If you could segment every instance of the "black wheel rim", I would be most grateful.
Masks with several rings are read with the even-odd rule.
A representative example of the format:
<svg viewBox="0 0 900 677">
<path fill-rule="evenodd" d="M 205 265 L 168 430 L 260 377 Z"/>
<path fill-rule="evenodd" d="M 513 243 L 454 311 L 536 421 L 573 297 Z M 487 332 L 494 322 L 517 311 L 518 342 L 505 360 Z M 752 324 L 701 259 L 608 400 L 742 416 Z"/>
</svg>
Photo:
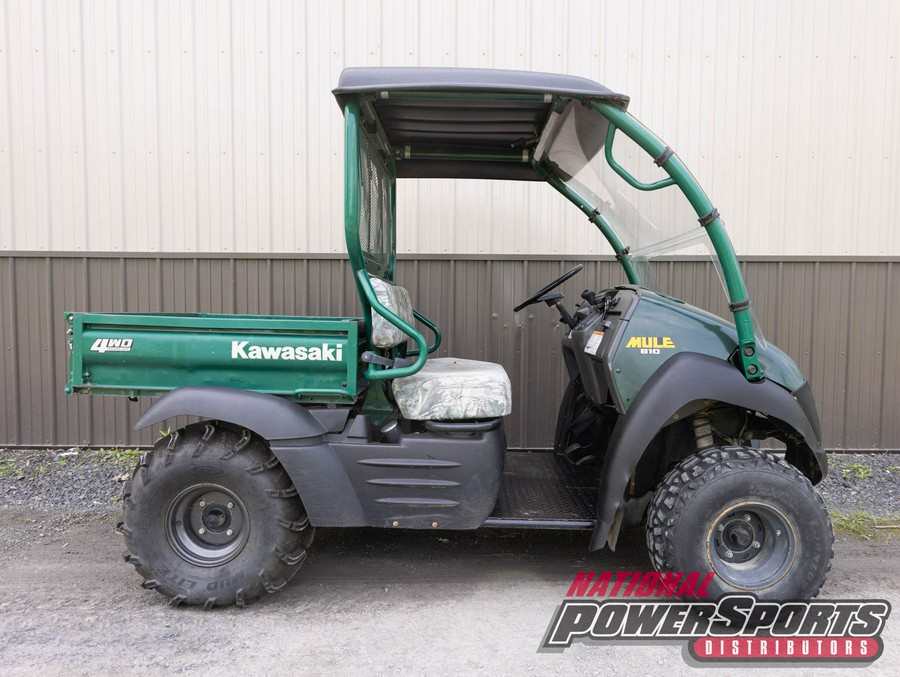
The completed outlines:
<svg viewBox="0 0 900 677">
<path fill-rule="evenodd" d="M 727 507 L 714 519 L 708 535 L 707 552 L 709 562 L 714 572 L 733 587 L 750 591 L 771 587 L 784 578 L 796 562 L 796 531 L 793 524 L 785 514 L 773 505 L 761 502 L 743 502 Z"/>
<path fill-rule="evenodd" d="M 249 516 L 244 505 L 236 495 L 225 487 L 213 484 L 199 484 L 185 489 L 170 503 L 166 521 L 166 535 L 170 545 L 177 554 L 191 564 L 210 567 L 224 564 L 238 555 L 248 540 L 250 528 Z"/>
</svg>

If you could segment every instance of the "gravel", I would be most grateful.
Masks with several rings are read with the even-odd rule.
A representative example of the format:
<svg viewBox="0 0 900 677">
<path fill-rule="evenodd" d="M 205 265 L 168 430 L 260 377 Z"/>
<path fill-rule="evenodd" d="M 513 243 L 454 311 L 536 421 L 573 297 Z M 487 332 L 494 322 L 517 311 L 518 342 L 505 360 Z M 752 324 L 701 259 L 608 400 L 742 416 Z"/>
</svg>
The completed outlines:
<svg viewBox="0 0 900 677">
<path fill-rule="evenodd" d="M 33 508 L 51 512 L 107 511 L 119 508 L 124 480 L 128 479 L 139 455 L 138 451 L 117 449 L 22 450 L 0 449 L 0 508 Z"/>
<path fill-rule="evenodd" d="M 829 459 L 829 476 L 818 487 L 830 511 L 847 515 L 855 513 L 863 513 L 877 517 L 900 516 L 900 455 L 880 453 L 867 454 L 832 454 Z"/>
<path fill-rule="evenodd" d="M 0 508 L 31 508 L 51 512 L 111 511 L 119 509 L 123 483 L 130 475 L 139 454 L 136 450 L 97 450 L 81 449 L 57 450 L 20 450 L 0 449 Z M 818 487 L 830 511 L 844 515 L 863 513 L 876 517 L 900 516 L 900 454 L 830 454 L 829 477 Z"/>
</svg>

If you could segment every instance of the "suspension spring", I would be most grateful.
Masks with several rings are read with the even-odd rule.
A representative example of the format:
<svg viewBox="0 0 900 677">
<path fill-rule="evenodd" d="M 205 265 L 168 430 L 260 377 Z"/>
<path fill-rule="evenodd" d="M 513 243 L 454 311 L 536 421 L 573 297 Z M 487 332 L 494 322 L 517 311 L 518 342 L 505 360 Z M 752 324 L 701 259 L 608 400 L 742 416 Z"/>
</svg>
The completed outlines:
<svg viewBox="0 0 900 677">
<path fill-rule="evenodd" d="M 697 416 L 692 419 L 696 449 L 701 450 L 714 446 L 714 441 L 712 425 L 709 419 L 704 416 Z"/>
</svg>

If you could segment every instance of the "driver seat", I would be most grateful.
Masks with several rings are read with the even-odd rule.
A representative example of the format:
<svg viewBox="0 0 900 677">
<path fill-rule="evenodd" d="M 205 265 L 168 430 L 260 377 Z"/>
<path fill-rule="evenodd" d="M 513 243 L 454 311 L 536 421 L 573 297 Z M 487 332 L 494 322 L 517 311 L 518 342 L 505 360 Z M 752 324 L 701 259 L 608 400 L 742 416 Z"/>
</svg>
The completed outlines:
<svg viewBox="0 0 900 677">
<path fill-rule="evenodd" d="M 393 380 L 391 385 L 393 394 L 401 414 L 406 420 L 425 420 L 444 421 L 497 418 L 511 413 L 511 383 L 502 365 L 489 362 L 455 358 L 434 358 L 428 359 L 420 371 L 410 376 Z M 413 309 L 408 291 L 404 288 L 375 277 L 369 279 L 379 302 L 410 324 L 414 323 Z M 391 349 L 407 341 L 409 337 L 400 329 L 372 310 L 372 342 L 378 349 Z"/>
</svg>

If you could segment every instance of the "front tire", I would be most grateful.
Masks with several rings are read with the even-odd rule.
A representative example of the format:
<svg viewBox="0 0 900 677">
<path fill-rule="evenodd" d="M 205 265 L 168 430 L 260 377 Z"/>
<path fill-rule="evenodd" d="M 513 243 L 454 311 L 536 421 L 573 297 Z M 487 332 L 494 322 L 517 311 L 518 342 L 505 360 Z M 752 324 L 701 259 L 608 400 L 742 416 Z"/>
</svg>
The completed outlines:
<svg viewBox="0 0 900 677">
<path fill-rule="evenodd" d="M 186 427 L 159 441 L 153 451 L 143 455 L 124 491 L 124 518 L 120 525 L 129 553 L 126 558 L 144 579 L 143 587 L 157 590 L 176 604 L 202 605 L 206 608 L 233 604 L 240 607 L 283 588 L 303 563 L 314 533 L 295 488 L 264 440 L 246 430 L 218 422 L 203 422 Z"/>
<path fill-rule="evenodd" d="M 715 575 L 708 591 L 713 598 L 727 593 L 750 592 L 765 600 L 810 599 L 818 593 L 831 566 L 834 536 L 831 521 L 820 495 L 796 468 L 766 452 L 742 447 L 715 447 L 692 455 L 675 467 L 657 487 L 648 510 L 647 543 L 653 565 L 658 571 L 703 572 L 712 571 Z"/>
</svg>

